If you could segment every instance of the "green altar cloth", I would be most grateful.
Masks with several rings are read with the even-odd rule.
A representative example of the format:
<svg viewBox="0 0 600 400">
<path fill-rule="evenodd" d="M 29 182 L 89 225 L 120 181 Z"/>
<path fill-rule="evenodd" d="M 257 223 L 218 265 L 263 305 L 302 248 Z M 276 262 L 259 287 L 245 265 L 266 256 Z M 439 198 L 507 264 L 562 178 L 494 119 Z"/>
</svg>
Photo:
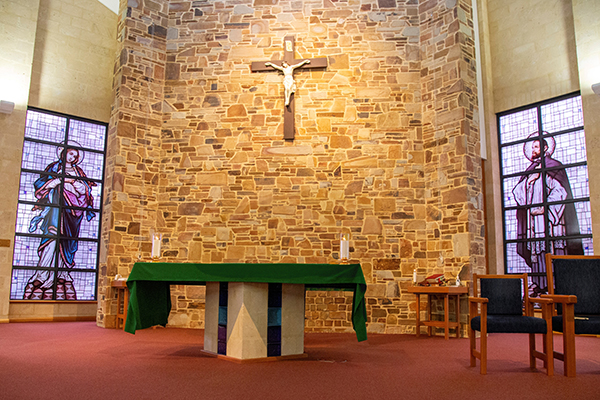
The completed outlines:
<svg viewBox="0 0 600 400">
<path fill-rule="evenodd" d="M 148 328 L 157 325 L 166 326 L 171 307 L 170 285 L 203 285 L 207 282 L 249 282 L 305 284 L 307 290 L 340 290 L 353 291 L 352 322 L 358 341 L 367 340 L 365 295 L 366 284 L 360 264 L 306 264 L 284 263 L 273 264 L 255 263 L 229 263 L 221 264 L 136 262 L 126 283 L 130 292 L 125 331 L 134 334 L 136 330 Z"/>
</svg>

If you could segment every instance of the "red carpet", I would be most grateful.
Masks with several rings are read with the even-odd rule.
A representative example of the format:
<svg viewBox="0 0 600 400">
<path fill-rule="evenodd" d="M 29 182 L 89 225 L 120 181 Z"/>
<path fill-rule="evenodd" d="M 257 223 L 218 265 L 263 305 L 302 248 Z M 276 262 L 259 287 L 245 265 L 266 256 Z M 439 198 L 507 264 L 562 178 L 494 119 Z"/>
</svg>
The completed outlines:
<svg viewBox="0 0 600 400">
<path fill-rule="evenodd" d="M 468 339 L 453 339 L 446 341 L 440 337 L 370 334 L 368 341 L 359 343 L 353 334 L 305 334 L 306 359 L 242 365 L 214 358 L 202 353 L 203 331 L 179 329 L 148 329 L 133 335 L 121 331 L 99 328 L 92 322 L 65 323 L 22 323 L 0 324 L 0 399 L 331 399 L 515 399 L 519 398 L 554 399 L 600 399 L 600 337 L 577 337 L 578 377 L 564 378 L 562 362 L 555 362 L 556 376 L 547 378 L 540 364 L 537 371 L 528 370 L 527 335 L 489 335 L 488 375 L 480 376 L 478 367 L 469 368 Z M 554 340 L 559 344 L 560 335 Z"/>
</svg>

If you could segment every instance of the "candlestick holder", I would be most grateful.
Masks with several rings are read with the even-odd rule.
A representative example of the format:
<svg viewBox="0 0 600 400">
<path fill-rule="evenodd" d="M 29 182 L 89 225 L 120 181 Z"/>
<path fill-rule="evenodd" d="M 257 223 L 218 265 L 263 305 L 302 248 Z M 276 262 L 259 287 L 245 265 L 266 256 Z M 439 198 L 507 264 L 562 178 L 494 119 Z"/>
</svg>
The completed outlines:
<svg viewBox="0 0 600 400">
<path fill-rule="evenodd" d="M 349 259 L 350 259 L 349 255 L 350 243 L 350 233 L 341 233 L 340 236 L 340 263 L 345 264 L 349 263 Z"/>
<path fill-rule="evenodd" d="M 151 233 L 152 244 L 151 257 L 153 262 L 155 262 L 159 260 L 161 256 L 161 250 L 162 234 L 153 232 L 154 233 Z"/>
</svg>

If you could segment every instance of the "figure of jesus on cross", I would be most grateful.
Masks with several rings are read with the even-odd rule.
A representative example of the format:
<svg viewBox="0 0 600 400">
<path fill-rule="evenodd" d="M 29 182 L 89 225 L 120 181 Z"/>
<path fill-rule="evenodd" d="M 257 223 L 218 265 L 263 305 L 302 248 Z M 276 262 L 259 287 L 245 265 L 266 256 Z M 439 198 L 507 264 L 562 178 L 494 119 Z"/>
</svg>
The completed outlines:
<svg viewBox="0 0 600 400">
<path fill-rule="evenodd" d="M 284 80 L 283 78 L 285 101 L 285 107 L 289 106 L 290 102 L 291 94 L 296 92 L 296 85 L 293 76 L 293 71 L 297 68 L 301 67 L 306 64 L 310 63 L 310 60 L 307 59 L 295 65 L 290 65 L 285 61 L 283 61 L 281 66 L 279 66 L 270 62 L 266 62 L 265 65 L 276 69 L 284 73 Z"/>
<path fill-rule="evenodd" d="M 286 36 L 284 40 L 283 59 L 279 60 L 252 62 L 251 67 L 251 72 L 265 72 L 277 70 L 283 73 L 284 77 L 283 81 L 285 101 L 284 113 L 284 139 L 289 140 L 293 140 L 295 135 L 294 120 L 294 99 L 297 88 L 293 75 L 296 69 L 302 69 L 327 68 L 327 58 L 296 59 L 294 49 L 294 36 Z"/>
</svg>

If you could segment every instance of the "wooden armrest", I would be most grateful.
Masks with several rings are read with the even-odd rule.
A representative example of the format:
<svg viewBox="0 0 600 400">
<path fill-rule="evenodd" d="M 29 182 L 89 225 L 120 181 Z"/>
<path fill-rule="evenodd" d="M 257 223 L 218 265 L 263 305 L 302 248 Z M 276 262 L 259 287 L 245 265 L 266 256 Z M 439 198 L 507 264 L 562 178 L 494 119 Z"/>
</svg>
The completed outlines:
<svg viewBox="0 0 600 400">
<path fill-rule="evenodd" d="M 544 304 L 552 304 L 553 302 L 553 300 L 549 298 L 529 298 L 529 302 L 533 303 Z"/>
<path fill-rule="evenodd" d="M 540 298 L 549 299 L 554 303 L 569 304 L 573 304 L 577 303 L 577 297 L 574 295 L 549 295 L 545 294 L 540 296 L 542 297 Z"/>
<path fill-rule="evenodd" d="M 469 297 L 469 320 L 479 315 L 483 319 L 487 318 L 487 309 L 488 299 L 479 297 Z M 481 313 L 479 309 L 481 306 Z M 478 304 L 482 304 L 480 306 Z"/>
<path fill-rule="evenodd" d="M 552 299 L 546 298 L 528 298 L 528 305 L 525 310 L 525 315 L 530 316 L 534 316 L 534 309 L 533 305 L 536 303 L 541 305 L 542 313 L 542 318 L 546 319 L 547 321 L 551 321 L 552 314 L 554 307 L 553 308 L 554 303 L 553 303 Z"/>
<path fill-rule="evenodd" d="M 473 297 L 469 297 L 469 302 L 482 303 L 482 304 L 487 303 L 488 303 L 489 300 L 487 298 Z"/>
</svg>

